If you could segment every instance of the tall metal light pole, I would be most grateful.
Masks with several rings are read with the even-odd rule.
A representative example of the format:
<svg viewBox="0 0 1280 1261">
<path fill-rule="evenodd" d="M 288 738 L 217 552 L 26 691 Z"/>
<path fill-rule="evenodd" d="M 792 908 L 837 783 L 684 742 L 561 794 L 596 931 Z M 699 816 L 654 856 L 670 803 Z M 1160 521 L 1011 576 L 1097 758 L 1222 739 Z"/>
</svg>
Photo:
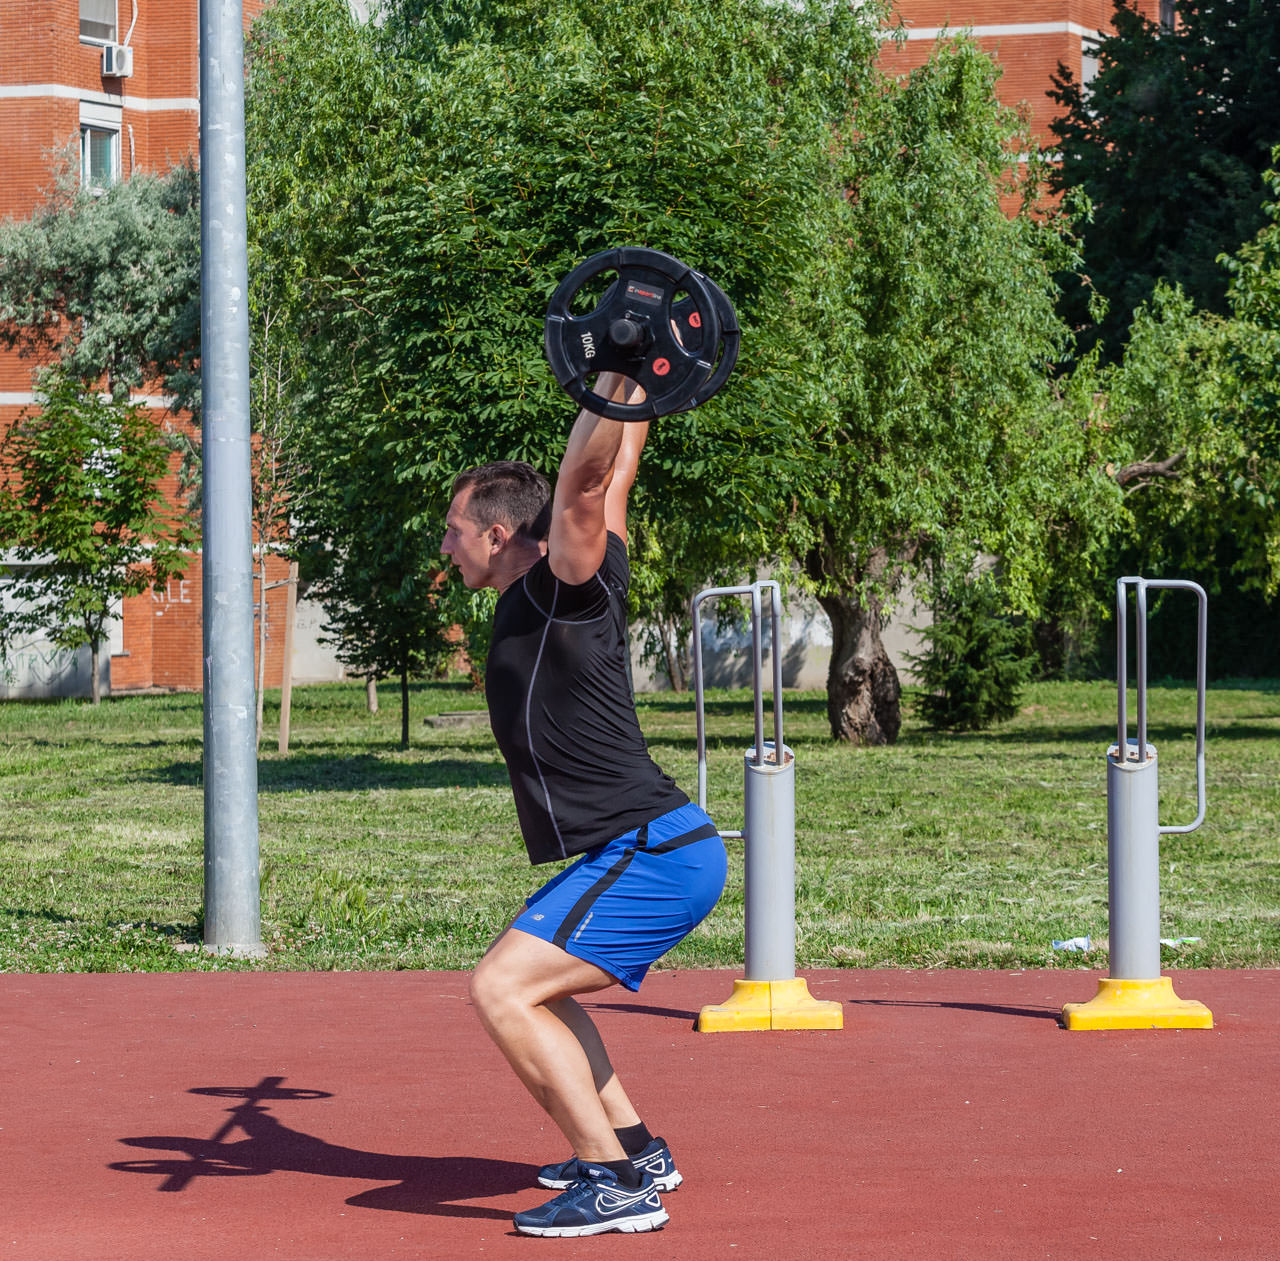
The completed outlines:
<svg viewBox="0 0 1280 1261">
<path fill-rule="evenodd" d="M 202 248 L 203 540 L 205 947 L 221 953 L 262 954 L 260 922 L 250 476 L 249 347 L 242 0 L 200 0 L 200 139 Z"/>
</svg>

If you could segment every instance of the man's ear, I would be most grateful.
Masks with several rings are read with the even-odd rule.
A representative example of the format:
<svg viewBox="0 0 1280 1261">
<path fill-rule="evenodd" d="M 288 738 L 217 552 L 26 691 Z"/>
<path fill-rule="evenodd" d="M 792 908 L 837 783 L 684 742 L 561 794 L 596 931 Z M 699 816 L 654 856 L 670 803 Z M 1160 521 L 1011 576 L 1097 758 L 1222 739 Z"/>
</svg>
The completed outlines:
<svg viewBox="0 0 1280 1261">
<path fill-rule="evenodd" d="M 501 523 L 494 523 L 488 531 L 491 555 L 502 551 L 510 540 L 511 535 L 507 528 Z"/>
</svg>

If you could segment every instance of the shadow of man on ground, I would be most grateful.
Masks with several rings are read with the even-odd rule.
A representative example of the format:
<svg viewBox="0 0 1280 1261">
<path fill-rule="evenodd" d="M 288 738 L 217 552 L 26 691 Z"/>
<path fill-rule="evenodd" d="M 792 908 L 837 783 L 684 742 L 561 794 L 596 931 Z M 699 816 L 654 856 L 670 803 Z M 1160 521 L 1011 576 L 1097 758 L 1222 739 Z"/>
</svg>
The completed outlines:
<svg viewBox="0 0 1280 1261">
<path fill-rule="evenodd" d="M 410 1156 L 373 1152 L 340 1146 L 281 1124 L 265 1106 L 267 1101 L 331 1098 L 330 1092 L 282 1088 L 283 1077 L 267 1076 L 255 1087 L 197 1087 L 189 1093 L 242 1099 L 212 1138 L 152 1136 L 122 1138 L 123 1145 L 182 1153 L 185 1159 L 156 1159 L 114 1162 L 109 1169 L 163 1177 L 159 1192 L 179 1192 L 201 1177 L 263 1176 L 279 1170 L 389 1184 L 366 1190 L 345 1200 L 356 1207 L 434 1215 L 510 1220 L 510 1211 L 455 1202 L 514 1193 L 533 1187 L 537 1169 L 520 1163 L 469 1156 Z M 232 1138 L 238 1129 L 245 1137 Z"/>
</svg>

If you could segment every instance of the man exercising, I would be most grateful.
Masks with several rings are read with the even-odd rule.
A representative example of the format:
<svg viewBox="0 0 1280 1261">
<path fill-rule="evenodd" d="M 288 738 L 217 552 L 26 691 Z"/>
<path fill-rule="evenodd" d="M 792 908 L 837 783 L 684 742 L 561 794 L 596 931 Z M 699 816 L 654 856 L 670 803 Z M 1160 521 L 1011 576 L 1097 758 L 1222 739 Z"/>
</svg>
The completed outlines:
<svg viewBox="0 0 1280 1261">
<path fill-rule="evenodd" d="M 659 1195 L 682 1182 L 665 1140 L 650 1133 L 618 1080 L 595 1025 L 575 998 L 620 983 L 635 991 L 652 963 L 686 936 L 711 910 L 724 888 L 727 857 L 716 827 L 650 758 L 638 724 L 628 670 L 626 508 L 649 426 L 608 420 L 583 409 L 571 432 L 554 491 L 529 464 L 505 461 L 468 470 L 455 479 L 442 548 L 469 588 L 495 587 L 499 593 L 486 669 L 486 690 L 492 729 L 508 767 L 521 830 L 532 864 L 575 860 L 529 898 L 524 909 L 490 947 L 472 977 L 471 996 L 482 1023 L 527 1089 L 560 1128 L 573 1151 L 569 1159 L 540 1169 L 538 1182 L 562 1193 L 513 1219 L 517 1230 L 532 1235 L 573 1236 L 654 1230 L 669 1220 Z M 603 373 L 596 389 L 604 398 L 624 398 L 627 380 Z"/>
</svg>

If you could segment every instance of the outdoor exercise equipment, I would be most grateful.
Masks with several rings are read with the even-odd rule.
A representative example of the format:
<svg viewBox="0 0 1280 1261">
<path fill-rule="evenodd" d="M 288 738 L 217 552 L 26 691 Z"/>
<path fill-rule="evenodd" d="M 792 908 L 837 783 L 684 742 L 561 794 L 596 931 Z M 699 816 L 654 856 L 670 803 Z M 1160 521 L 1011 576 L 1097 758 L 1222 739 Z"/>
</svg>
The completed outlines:
<svg viewBox="0 0 1280 1261">
<path fill-rule="evenodd" d="M 574 400 L 594 413 L 621 421 L 645 421 L 697 406 L 710 398 L 726 381 L 737 359 L 740 334 L 731 302 L 710 280 L 671 255 L 639 246 L 599 252 L 571 271 L 553 293 L 544 324 L 544 350 L 554 375 Z M 592 384 L 602 372 L 618 372 L 643 388 L 644 401 L 621 403 L 595 393 Z M 597 287 L 604 291 L 591 310 L 575 312 Z"/>
<path fill-rule="evenodd" d="M 1160 975 L 1159 880 L 1159 834 L 1192 832 L 1200 826 L 1206 813 L 1204 746 L 1206 683 L 1207 596 L 1196 582 L 1128 577 L 1117 580 L 1117 647 L 1118 721 L 1117 742 L 1107 750 L 1110 977 L 1101 979 L 1097 995 L 1088 1002 L 1065 1004 L 1062 1018 L 1066 1029 L 1212 1028 L 1212 1014 L 1200 1002 L 1178 999 L 1170 978 Z M 1198 598 L 1197 661 L 1196 777 L 1198 812 L 1189 825 L 1165 826 L 1158 823 L 1158 766 L 1156 749 L 1147 742 L 1147 592 L 1151 587 L 1191 590 Z M 1136 740 L 1129 739 L 1126 706 L 1128 671 L 1126 634 L 1130 585 L 1136 591 Z"/>
<path fill-rule="evenodd" d="M 701 643 L 701 604 L 723 596 L 749 597 L 751 610 L 754 719 L 754 743 L 744 756 L 744 830 L 720 832 L 721 837 L 745 839 L 745 977 L 734 981 L 732 994 L 724 1003 L 702 1007 L 697 1026 L 702 1033 L 775 1029 L 841 1029 L 843 1024 L 841 1003 L 812 999 L 805 980 L 795 977 L 795 759 L 783 739 L 781 621 L 780 591 L 777 582 L 764 580 L 747 585 L 704 589 L 692 598 L 693 642 L 698 768 L 698 803 L 706 810 L 707 780 L 704 679 Z M 764 739 L 762 592 L 770 591 L 773 741 Z"/>
</svg>

